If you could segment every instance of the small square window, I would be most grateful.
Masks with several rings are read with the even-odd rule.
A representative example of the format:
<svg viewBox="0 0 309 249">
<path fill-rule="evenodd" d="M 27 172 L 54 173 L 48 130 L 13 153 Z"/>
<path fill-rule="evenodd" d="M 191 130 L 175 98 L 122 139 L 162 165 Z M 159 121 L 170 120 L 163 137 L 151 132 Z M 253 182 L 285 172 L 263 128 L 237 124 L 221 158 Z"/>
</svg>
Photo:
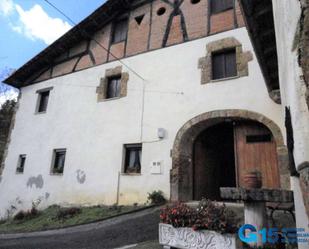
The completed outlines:
<svg viewBox="0 0 309 249">
<path fill-rule="evenodd" d="M 129 173 L 127 174 L 133 173 L 137 173 L 137 174 L 141 173 L 141 163 L 142 149 L 142 145 L 140 144 L 136 144 L 132 145 L 125 145 L 125 158 L 124 173 Z"/>
<path fill-rule="evenodd" d="M 258 135 L 247 135 L 246 138 L 246 142 L 249 143 L 263 143 L 270 142 L 272 141 L 272 137 L 271 134 L 262 134 Z"/>
<path fill-rule="evenodd" d="M 121 77 L 119 76 L 117 77 L 109 78 L 108 80 L 106 92 L 106 99 L 118 97 L 120 97 L 121 83 Z"/>
<path fill-rule="evenodd" d="M 20 155 L 19 158 L 17 167 L 16 172 L 19 173 L 23 173 L 24 171 L 25 164 L 26 160 L 26 155 Z"/>
<path fill-rule="evenodd" d="M 220 79 L 237 76 L 236 56 L 236 52 L 234 48 L 233 50 L 230 50 L 212 54 L 212 78 L 213 80 Z"/>
<path fill-rule="evenodd" d="M 119 20 L 115 23 L 114 24 L 113 30 L 112 43 L 117 43 L 126 40 L 127 36 L 128 26 L 128 20 L 127 18 Z"/>
<path fill-rule="evenodd" d="M 44 92 L 39 92 L 38 103 L 37 112 L 39 113 L 43 113 L 47 111 L 47 107 L 49 98 L 50 91 L 42 91 Z"/>
<path fill-rule="evenodd" d="M 211 0 L 211 13 L 214 14 L 222 12 L 233 8 L 233 0 Z"/>
<path fill-rule="evenodd" d="M 65 162 L 66 153 L 66 149 L 57 149 L 55 150 L 54 151 L 53 157 L 52 172 L 54 174 L 63 174 Z"/>
</svg>

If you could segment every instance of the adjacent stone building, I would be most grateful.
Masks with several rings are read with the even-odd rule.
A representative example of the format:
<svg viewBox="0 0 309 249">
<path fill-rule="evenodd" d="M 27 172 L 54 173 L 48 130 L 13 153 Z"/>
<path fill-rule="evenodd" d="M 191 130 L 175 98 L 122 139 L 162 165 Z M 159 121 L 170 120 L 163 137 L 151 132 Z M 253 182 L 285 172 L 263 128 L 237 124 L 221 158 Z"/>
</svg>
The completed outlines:
<svg viewBox="0 0 309 249">
<path fill-rule="evenodd" d="M 278 0 L 252 1 L 242 0 L 240 1 L 247 25 L 256 53 L 261 65 L 267 85 L 277 85 L 281 96 L 282 108 L 282 114 L 285 118 L 286 134 L 286 138 L 289 154 L 289 166 L 291 178 L 291 187 L 294 193 L 297 227 L 306 229 L 309 233 L 309 125 L 309 107 L 308 103 L 309 61 L 309 0 L 294 1 L 284 0 Z M 308 243 L 299 243 L 299 248 L 308 248 Z"/>
</svg>

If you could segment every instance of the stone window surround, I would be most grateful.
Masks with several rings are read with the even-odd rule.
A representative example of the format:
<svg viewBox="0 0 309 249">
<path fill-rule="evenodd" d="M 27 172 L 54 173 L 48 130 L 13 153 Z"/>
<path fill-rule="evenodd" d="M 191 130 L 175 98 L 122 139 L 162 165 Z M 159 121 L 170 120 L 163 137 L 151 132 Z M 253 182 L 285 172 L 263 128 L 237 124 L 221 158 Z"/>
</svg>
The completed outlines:
<svg viewBox="0 0 309 249">
<path fill-rule="evenodd" d="M 97 101 L 100 102 L 112 100 L 121 98 L 127 96 L 127 85 L 129 78 L 129 74 L 126 72 L 122 72 L 122 66 L 117 66 L 117 67 L 105 70 L 105 77 L 100 79 L 100 84 L 97 88 L 96 90 L 97 96 Z M 109 79 L 118 76 L 122 77 L 121 78 L 120 83 L 121 84 L 120 89 L 120 95 L 119 97 L 111 98 L 106 98 L 108 82 Z"/>
<path fill-rule="evenodd" d="M 246 110 L 230 109 L 226 110 L 221 110 L 206 112 L 195 117 L 190 120 L 181 127 L 176 136 L 172 152 L 172 168 L 170 172 L 170 177 L 171 201 L 191 201 L 193 198 L 193 180 L 192 176 L 193 162 L 192 160 L 193 156 L 193 145 L 195 140 L 200 133 L 202 131 L 213 125 L 222 122 L 226 119 L 243 120 L 251 120 L 265 125 L 271 132 L 276 142 L 277 149 L 278 167 L 279 172 L 281 189 L 290 189 L 290 178 L 289 165 L 288 150 L 284 142 L 283 136 L 281 131 L 277 124 L 262 114 Z"/>
<path fill-rule="evenodd" d="M 205 57 L 200 58 L 198 64 L 198 68 L 201 69 L 201 84 L 205 84 L 215 82 L 247 76 L 249 75 L 248 62 L 253 60 L 253 54 L 249 51 L 243 52 L 242 45 L 238 40 L 233 37 L 226 38 L 211 42 L 206 45 L 207 53 Z M 237 76 L 232 77 L 213 80 L 212 73 L 212 54 L 226 50 L 233 49 L 235 48 L 236 52 L 236 56 Z"/>
</svg>

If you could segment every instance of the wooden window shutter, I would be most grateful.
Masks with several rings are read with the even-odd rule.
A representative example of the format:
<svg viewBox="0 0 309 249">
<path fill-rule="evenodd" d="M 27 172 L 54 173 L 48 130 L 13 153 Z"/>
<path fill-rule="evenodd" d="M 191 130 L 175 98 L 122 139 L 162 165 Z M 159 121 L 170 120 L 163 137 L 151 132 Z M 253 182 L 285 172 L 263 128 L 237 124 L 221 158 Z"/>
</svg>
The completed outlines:
<svg viewBox="0 0 309 249">
<path fill-rule="evenodd" d="M 112 42 L 115 43 L 120 42 L 126 40 L 128 27 L 128 19 L 126 18 L 121 20 L 120 20 L 114 24 L 113 37 Z"/>
<path fill-rule="evenodd" d="M 237 76 L 236 58 L 236 56 L 235 49 L 234 51 L 230 51 L 225 54 L 225 77 L 230 77 Z"/>
<path fill-rule="evenodd" d="M 213 77 L 214 81 L 216 79 L 224 78 L 225 72 L 224 54 L 214 54 L 212 57 L 212 65 Z"/>
</svg>

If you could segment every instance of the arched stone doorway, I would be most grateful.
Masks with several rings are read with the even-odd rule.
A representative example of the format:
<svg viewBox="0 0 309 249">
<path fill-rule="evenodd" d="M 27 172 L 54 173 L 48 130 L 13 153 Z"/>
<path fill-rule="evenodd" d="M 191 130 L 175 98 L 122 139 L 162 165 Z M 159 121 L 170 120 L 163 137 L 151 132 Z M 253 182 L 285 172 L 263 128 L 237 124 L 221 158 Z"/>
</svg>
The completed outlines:
<svg viewBox="0 0 309 249">
<path fill-rule="evenodd" d="M 194 199 L 194 152 L 195 144 L 199 136 L 209 128 L 224 123 L 239 122 L 239 123 L 251 121 L 260 124 L 270 131 L 275 143 L 277 158 L 276 158 L 278 165 L 278 172 L 280 180 L 280 188 L 285 189 L 290 189 L 288 163 L 288 154 L 286 146 L 284 144 L 282 135 L 279 127 L 274 122 L 262 115 L 257 113 L 244 110 L 221 110 L 219 111 L 213 111 L 202 114 L 190 120 L 181 128 L 177 134 L 174 144 L 172 156 L 172 161 L 173 163 L 171 173 L 171 200 L 175 201 L 179 200 L 186 201 Z"/>
</svg>

